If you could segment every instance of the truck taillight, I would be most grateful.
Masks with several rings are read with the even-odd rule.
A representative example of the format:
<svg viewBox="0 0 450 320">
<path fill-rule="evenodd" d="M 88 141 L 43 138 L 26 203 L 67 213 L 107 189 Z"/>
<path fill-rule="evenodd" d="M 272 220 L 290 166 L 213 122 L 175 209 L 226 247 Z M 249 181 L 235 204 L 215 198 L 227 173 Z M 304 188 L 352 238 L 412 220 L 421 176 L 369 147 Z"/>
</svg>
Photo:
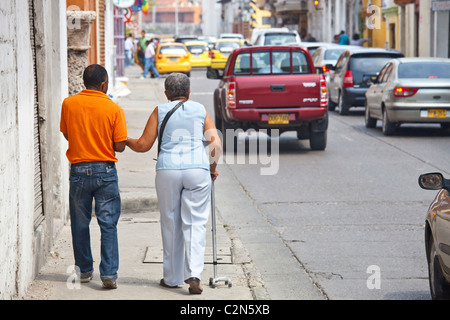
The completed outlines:
<svg viewBox="0 0 450 320">
<path fill-rule="evenodd" d="M 320 77 L 320 103 L 321 107 L 327 107 L 328 105 L 328 92 L 326 84 L 326 81 L 323 74 L 321 74 Z"/>
<path fill-rule="evenodd" d="M 353 87 L 353 77 L 352 72 L 351 70 L 347 70 L 344 77 L 343 82 L 343 87 Z"/>
<path fill-rule="evenodd" d="M 227 99 L 226 99 L 228 107 L 231 108 L 235 108 L 236 106 L 236 90 L 235 92 L 236 87 L 236 83 L 234 82 L 230 82 L 228 83 L 227 94 Z"/>
<path fill-rule="evenodd" d="M 418 90 L 418 88 L 399 87 L 395 87 L 393 91 L 393 95 L 396 97 L 409 97 L 415 95 Z"/>
</svg>

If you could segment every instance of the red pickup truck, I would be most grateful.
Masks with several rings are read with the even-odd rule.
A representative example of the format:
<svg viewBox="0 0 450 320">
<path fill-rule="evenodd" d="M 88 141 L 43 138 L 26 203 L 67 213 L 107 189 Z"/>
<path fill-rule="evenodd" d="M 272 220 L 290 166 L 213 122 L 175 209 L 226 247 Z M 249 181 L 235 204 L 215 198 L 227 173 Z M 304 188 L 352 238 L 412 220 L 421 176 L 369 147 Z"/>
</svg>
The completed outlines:
<svg viewBox="0 0 450 320">
<path fill-rule="evenodd" d="M 296 131 L 299 139 L 309 139 L 311 150 L 325 150 L 327 141 L 328 115 L 328 93 L 323 75 L 317 74 L 309 52 L 304 48 L 297 46 L 254 46 L 235 49 L 229 57 L 219 84 L 214 93 L 214 100 L 215 122 L 218 129 L 222 131 L 224 151 L 226 147 L 226 130 L 239 128 L 245 130 L 252 128 L 256 130 L 267 129 L 268 134 L 274 129 L 279 129 L 279 134 L 286 131 Z"/>
</svg>

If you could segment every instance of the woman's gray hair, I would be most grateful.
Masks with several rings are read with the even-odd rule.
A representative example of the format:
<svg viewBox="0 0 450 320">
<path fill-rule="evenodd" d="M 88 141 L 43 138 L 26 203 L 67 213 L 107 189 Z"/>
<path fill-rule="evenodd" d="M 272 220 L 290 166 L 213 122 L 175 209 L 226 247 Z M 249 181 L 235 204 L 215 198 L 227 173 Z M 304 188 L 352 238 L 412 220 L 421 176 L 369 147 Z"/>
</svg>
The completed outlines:
<svg viewBox="0 0 450 320">
<path fill-rule="evenodd" d="M 180 73 L 171 73 L 166 79 L 164 84 L 166 93 L 170 101 L 171 99 L 183 97 L 188 97 L 189 92 L 190 88 L 190 81 L 188 76 L 184 74 Z"/>
</svg>

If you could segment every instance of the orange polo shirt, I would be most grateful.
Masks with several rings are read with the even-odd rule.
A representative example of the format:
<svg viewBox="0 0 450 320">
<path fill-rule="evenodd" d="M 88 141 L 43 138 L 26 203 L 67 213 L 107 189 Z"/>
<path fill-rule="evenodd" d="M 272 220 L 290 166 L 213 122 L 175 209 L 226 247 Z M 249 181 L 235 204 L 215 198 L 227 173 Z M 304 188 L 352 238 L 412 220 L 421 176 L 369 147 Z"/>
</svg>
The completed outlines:
<svg viewBox="0 0 450 320">
<path fill-rule="evenodd" d="M 113 147 L 113 143 L 127 140 L 127 131 L 125 114 L 122 108 L 111 100 L 107 95 L 99 91 L 91 90 L 84 90 L 80 93 L 72 96 L 65 99 L 62 105 L 60 127 L 61 132 L 68 135 L 69 148 L 66 153 L 68 160 L 72 163 L 100 161 L 117 161 Z"/>
</svg>

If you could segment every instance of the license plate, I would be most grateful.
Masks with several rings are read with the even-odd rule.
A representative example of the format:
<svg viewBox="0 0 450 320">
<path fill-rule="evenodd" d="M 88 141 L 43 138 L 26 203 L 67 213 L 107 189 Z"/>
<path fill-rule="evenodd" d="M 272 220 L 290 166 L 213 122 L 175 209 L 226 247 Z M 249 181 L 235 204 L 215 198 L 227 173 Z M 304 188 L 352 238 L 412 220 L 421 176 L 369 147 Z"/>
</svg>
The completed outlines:
<svg viewBox="0 0 450 320">
<path fill-rule="evenodd" d="M 428 109 L 428 113 L 427 114 L 428 118 L 445 118 L 446 116 L 446 109 Z"/>
<path fill-rule="evenodd" d="M 268 117 L 268 123 L 271 124 L 289 124 L 289 114 L 269 114 Z"/>
<path fill-rule="evenodd" d="M 176 62 L 180 59 L 177 57 L 171 57 L 170 56 L 169 61 L 174 62 Z"/>
</svg>

